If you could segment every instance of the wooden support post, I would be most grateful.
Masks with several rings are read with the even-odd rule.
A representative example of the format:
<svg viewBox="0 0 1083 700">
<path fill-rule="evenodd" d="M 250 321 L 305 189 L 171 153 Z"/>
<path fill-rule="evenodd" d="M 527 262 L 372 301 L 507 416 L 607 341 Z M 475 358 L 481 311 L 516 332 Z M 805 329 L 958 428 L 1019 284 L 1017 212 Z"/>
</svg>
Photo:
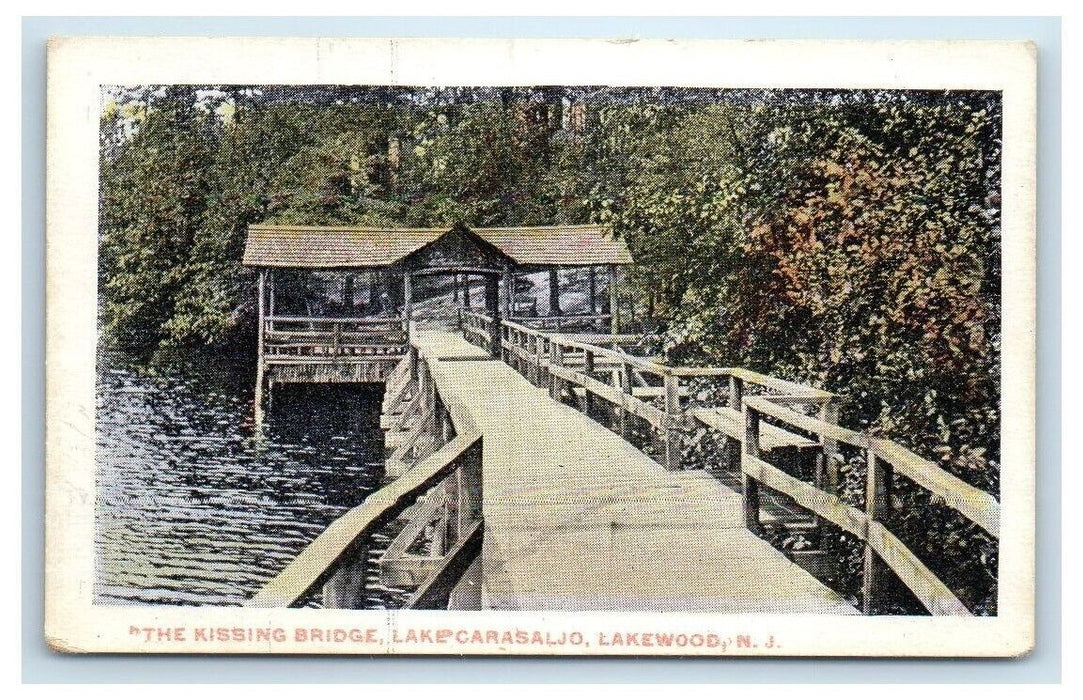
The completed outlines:
<svg viewBox="0 0 1083 700">
<path fill-rule="evenodd" d="M 502 317 L 507 318 L 512 318 L 512 314 L 514 295 L 513 287 L 514 281 L 514 277 L 509 267 L 505 268 L 502 276 L 503 280 L 501 300 Z"/>
<path fill-rule="evenodd" d="M 888 507 L 893 471 L 891 465 L 878 459 L 871 449 L 867 450 L 866 511 L 869 525 L 882 518 Z M 875 614 L 875 605 L 882 587 L 882 573 L 883 566 L 866 536 L 864 551 L 862 586 L 862 612 L 867 615 Z"/>
<path fill-rule="evenodd" d="M 486 279 L 486 307 L 492 316 L 490 332 L 490 356 L 496 358 L 502 358 L 502 329 L 501 306 L 499 302 L 499 279 L 493 275 L 488 275 Z"/>
<path fill-rule="evenodd" d="M 323 586 L 323 608 L 328 609 L 363 609 L 365 601 L 367 569 L 367 547 L 354 547 L 336 566 L 335 570 L 325 582 Z"/>
<path fill-rule="evenodd" d="M 257 428 L 262 427 L 263 417 L 263 400 L 265 365 L 264 351 L 265 319 L 264 301 L 266 280 L 266 271 L 261 269 L 258 276 L 258 289 L 257 362 L 256 381 L 254 403 L 254 422 Z"/>
<path fill-rule="evenodd" d="M 590 350 L 585 350 L 584 355 L 584 366 L 583 373 L 592 378 L 595 371 L 595 353 Z M 594 410 L 594 396 L 588 387 L 584 387 L 584 392 L 582 406 L 582 410 L 589 418 Z"/>
<path fill-rule="evenodd" d="M 275 314 L 275 276 L 273 270 L 269 270 L 267 278 L 268 292 L 268 301 L 267 316 L 273 318 Z M 270 323 L 272 327 L 268 330 L 273 330 L 273 322 Z"/>
<path fill-rule="evenodd" d="M 545 342 L 545 338 L 540 334 L 534 335 L 534 347 L 535 379 L 534 385 L 539 387 L 543 386 L 546 380 L 542 365 L 542 358 L 546 355 Z"/>
<path fill-rule="evenodd" d="M 813 474 L 813 482 L 816 488 L 820 490 L 825 490 L 827 456 L 821 447 L 814 455 Z M 813 512 L 812 520 L 814 528 L 818 531 L 822 526 L 823 522 L 823 518 Z"/>
<path fill-rule="evenodd" d="M 833 439 L 821 436 L 820 440 L 825 458 L 825 472 L 826 482 L 824 486 L 831 494 L 838 495 L 838 490 L 840 475 L 837 461 L 835 457 L 838 452 L 838 443 Z M 838 406 L 832 401 L 821 405 L 818 417 L 823 422 L 837 424 L 838 416 Z"/>
<path fill-rule="evenodd" d="M 452 440 L 455 434 L 454 427 L 447 409 L 437 393 L 435 400 L 435 411 L 437 423 L 437 435 L 441 446 L 446 444 Z"/>
<path fill-rule="evenodd" d="M 551 371 L 550 376 L 550 397 L 554 400 L 558 402 L 562 400 L 563 388 L 563 380 Z M 550 343 L 550 355 L 549 359 L 551 367 L 563 367 L 563 349 L 558 342 L 554 341 Z"/>
<path fill-rule="evenodd" d="M 493 316 L 493 320 L 490 324 L 490 328 L 488 328 L 488 338 L 490 338 L 490 345 L 488 345 L 488 355 L 493 358 L 499 359 L 504 356 L 504 344 L 503 333 L 500 329 L 504 327 L 504 324 L 500 322 L 500 316 Z"/>
<path fill-rule="evenodd" d="M 406 328 L 408 342 L 412 342 L 414 338 L 413 331 L 413 286 L 412 273 L 405 271 L 403 284 L 404 294 L 403 315 Z"/>
<path fill-rule="evenodd" d="M 343 274 L 343 285 L 342 302 L 344 307 L 348 309 L 347 316 L 355 316 L 354 301 L 355 294 L 354 283 L 354 278 L 352 273 L 348 271 Z"/>
<path fill-rule="evenodd" d="M 419 377 L 419 352 L 416 346 L 412 343 L 408 344 L 407 357 L 409 372 L 409 376 L 411 380 L 417 381 Z"/>
<path fill-rule="evenodd" d="M 554 317 L 559 317 L 562 313 L 560 305 L 559 274 L 559 269 L 555 268 L 549 270 L 549 282 L 548 286 L 549 296 L 549 316 Z"/>
<path fill-rule="evenodd" d="M 759 440 L 760 432 L 760 418 L 759 413 L 745 403 L 743 407 L 744 421 L 744 438 L 742 446 L 742 492 L 746 528 L 758 535 L 762 532 L 759 518 L 760 502 L 759 485 L 757 481 L 748 474 L 748 469 L 746 465 L 746 457 L 759 458 L 760 454 Z"/>
<path fill-rule="evenodd" d="M 373 316 L 378 310 L 382 310 L 379 298 L 379 273 L 373 270 L 368 270 L 366 273 L 368 281 L 368 313 Z"/>
<path fill-rule="evenodd" d="M 482 497 L 483 493 L 482 464 L 483 451 L 480 441 L 465 452 L 460 458 L 460 465 L 456 472 L 458 532 L 465 533 L 471 524 L 482 519 Z"/>
<path fill-rule="evenodd" d="M 735 376 L 730 375 L 729 381 L 728 407 L 738 411 L 742 410 L 743 390 L 743 380 Z"/>
<path fill-rule="evenodd" d="M 632 366 L 628 363 L 623 361 L 619 373 L 619 389 L 627 396 L 632 396 Z M 631 436 L 631 430 L 630 415 L 625 404 L 627 397 L 618 409 L 619 431 L 622 438 L 626 440 Z"/>
<path fill-rule="evenodd" d="M 423 362 L 419 362 L 418 367 L 418 390 L 421 395 L 421 400 L 428 413 L 434 414 L 436 406 L 436 391 L 434 382 L 427 363 Z"/>
<path fill-rule="evenodd" d="M 588 288 L 589 306 L 590 314 L 594 315 L 598 314 L 597 295 L 596 268 L 593 264 L 588 268 Z"/>
<path fill-rule="evenodd" d="M 452 280 L 453 302 L 459 302 L 459 273 L 452 273 Z"/>
<path fill-rule="evenodd" d="M 681 416 L 679 377 L 668 373 L 664 377 L 664 407 L 666 414 L 666 425 L 663 429 L 663 464 L 667 470 L 677 470 L 682 467 L 681 433 L 677 425 Z"/>
<path fill-rule="evenodd" d="M 463 274 L 463 290 L 462 295 L 464 307 L 469 311 L 471 307 L 470 274 Z"/>
<path fill-rule="evenodd" d="M 613 334 L 619 334 L 621 327 L 618 290 L 618 269 L 616 265 L 608 265 L 609 278 L 608 280 L 609 310 L 611 327 L 609 331 Z"/>
</svg>

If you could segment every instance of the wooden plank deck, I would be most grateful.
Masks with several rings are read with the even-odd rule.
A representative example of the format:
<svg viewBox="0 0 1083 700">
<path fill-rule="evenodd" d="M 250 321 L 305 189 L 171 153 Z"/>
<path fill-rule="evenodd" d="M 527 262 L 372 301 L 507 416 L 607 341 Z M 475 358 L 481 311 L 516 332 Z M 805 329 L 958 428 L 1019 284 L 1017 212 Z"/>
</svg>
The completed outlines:
<svg viewBox="0 0 1083 700">
<path fill-rule="evenodd" d="M 420 331 L 415 341 L 430 364 L 439 392 L 467 409 L 484 435 L 484 492 L 483 599 L 486 609 L 537 610 L 637 610 L 686 612 L 856 614 L 854 607 L 743 527 L 741 496 L 700 470 L 668 472 L 615 434 L 572 409 L 554 401 L 502 362 L 489 359 L 458 335 L 440 331 Z"/>
</svg>

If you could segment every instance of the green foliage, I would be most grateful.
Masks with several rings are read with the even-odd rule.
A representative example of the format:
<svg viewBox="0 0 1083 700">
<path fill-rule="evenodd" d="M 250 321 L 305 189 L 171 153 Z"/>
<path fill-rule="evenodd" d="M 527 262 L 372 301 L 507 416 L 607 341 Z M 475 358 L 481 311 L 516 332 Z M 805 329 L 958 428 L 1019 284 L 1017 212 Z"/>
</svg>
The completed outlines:
<svg viewBox="0 0 1083 700">
<path fill-rule="evenodd" d="M 312 88 L 148 88 L 115 94 L 102 115 L 100 280 L 106 341 L 143 350 L 190 345 L 225 347 L 250 337 L 252 283 L 239 264 L 248 223 L 442 226 L 461 221 L 478 226 L 597 222 L 611 224 L 636 257 L 625 292 L 673 359 L 746 367 L 831 389 L 844 398 L 842 423 L 893 438 L 985 490 L 999 489 L 1000 279 L 1000 97 L 986 93 L 728 91 L 525 88 L 521 89 Z M 913 514 L 892 525 L 903 539 L 935 560 L 933 568 L 955 566 L 953 584 L 976 610 L 995 611 L 995 542 L 900 483 L 901 512 Z"/>
</svg>

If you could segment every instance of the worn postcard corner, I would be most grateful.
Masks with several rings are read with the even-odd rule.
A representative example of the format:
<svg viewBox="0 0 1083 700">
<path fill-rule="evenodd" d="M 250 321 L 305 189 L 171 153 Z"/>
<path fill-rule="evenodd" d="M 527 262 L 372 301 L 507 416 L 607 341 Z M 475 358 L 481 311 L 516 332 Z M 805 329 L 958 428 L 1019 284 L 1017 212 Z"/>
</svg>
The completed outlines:
<svg viewBox="0 0 1083 700">
<path fill-rule="evenodd" d="M 48 98 L 46 640 L 56 652 L 801 656 L 1021 656 L 1034 648 L 1035 45 L 1022 42 L 632 42 L 524 40 L 172 39 L 102 37 L 50 41 Z"/>
</svg>

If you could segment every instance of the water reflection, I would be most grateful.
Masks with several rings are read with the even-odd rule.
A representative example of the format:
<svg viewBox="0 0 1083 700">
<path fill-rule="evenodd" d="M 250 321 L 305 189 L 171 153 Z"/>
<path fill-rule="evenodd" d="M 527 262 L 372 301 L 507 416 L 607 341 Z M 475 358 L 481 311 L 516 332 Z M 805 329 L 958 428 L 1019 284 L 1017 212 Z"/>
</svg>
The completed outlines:
<svg viewBox="0 0 1083 700">
<path fill-rule="evenodd" d="M 260 440 L 253 437 L 251 389 L 240 384 L 251 375 L 228 362 L 211 362 L 177 376 L 154 377 L 125 365 L 122 359 L 108 358 L 101 363 L 97 394 L 97 501 L 95 530 L 96 564 L 95 602 L 99 604 L 237 605 L 251 595 L 332 521 L 378 487 L 382 472 L 382 437 L 378 425 L 381 387 L 353 385 L 279 387 Z"/>
</svg>

